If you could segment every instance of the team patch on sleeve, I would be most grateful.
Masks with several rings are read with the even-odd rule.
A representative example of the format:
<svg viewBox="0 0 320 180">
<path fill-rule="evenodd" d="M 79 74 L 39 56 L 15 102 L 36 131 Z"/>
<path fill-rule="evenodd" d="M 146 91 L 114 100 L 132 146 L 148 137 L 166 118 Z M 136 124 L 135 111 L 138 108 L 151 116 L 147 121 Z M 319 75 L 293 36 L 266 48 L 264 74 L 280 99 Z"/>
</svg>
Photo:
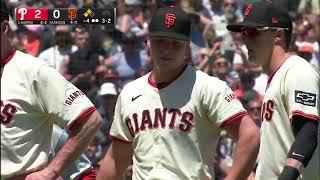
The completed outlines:
<svg viewBox="0 0 320 180">
<path fill-rule="evenodd" d="M 316 105 L 316 94 L 304 92 L 302 91 L 295 90 L 295 102 L 298 103 L 309 106 L 315 107 Z"/>
<path fill-rule="evenodd" d="M 236 99 L 236 97 L 234 93 L 231 93 L 227 94 L 224 98 L 227 102 L 231 102 L 231 101 Z"/>
<path fill-rule="evenodd" d="M 63 104 L 70 106 L 73 104 L 77 104 L 81 102 L 85 98 L 85 94 L 81 91 L 77 89 L 73 88 L 70 88 L 66 90 L 65 95 L 65 103 Z"/>
</svg>

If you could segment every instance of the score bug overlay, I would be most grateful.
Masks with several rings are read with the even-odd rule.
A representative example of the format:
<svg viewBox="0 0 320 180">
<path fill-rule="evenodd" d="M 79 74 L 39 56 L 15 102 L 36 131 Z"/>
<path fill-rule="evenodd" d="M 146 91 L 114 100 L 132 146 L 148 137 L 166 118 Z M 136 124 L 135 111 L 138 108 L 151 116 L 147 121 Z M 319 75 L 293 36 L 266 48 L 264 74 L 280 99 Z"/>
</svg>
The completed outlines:
<svg viewBox="0 0 320 180">
<path fill-rule="evenodd" d="M 26 24 L 30 25 L 34 24 L 53 25 L 67 24 L 71 25 L 84 24 L 91 24 L 114 25 L 116 22 L 116 8 L 99 9 L 87 8 L 56 8 L 52 9 L 42 8 L 15 8 L 15 19 L 18 24 Z"/>
</svg>

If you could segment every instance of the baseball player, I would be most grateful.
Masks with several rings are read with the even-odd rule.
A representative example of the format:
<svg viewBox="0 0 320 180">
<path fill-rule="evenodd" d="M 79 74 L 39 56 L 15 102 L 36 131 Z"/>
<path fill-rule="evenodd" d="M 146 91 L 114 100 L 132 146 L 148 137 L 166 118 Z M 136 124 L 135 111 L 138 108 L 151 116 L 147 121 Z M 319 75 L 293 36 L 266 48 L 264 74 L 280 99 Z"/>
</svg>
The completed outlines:
<svg viewBox="0 0 320 180">
<path fill-rule="evenodd" d="M 84 94 L 74 86 L 63 78 L 59 73 L 49 66 L 36 58 L 12 48 L 8 39 L 9 26 L 8 21 L 8 12 L 3 0 L 1 0 L 1 104 L 1 179 L 53 180 L 59 178 L 67 168 L 72 164 L 74 160 L 78 159 L 87 146 L 102 122 L 100 115 L 96 112 L 96 108 Z M 51 146 L 51 141 L 53 126 L 54 122 L 68 129 L 70 137 L 65 144 L 55 156 L 48 164 L 48 157 Z"/>
<path fill-rule="evenodd" d="M 265 72 L 269 74 L 269 79 L 263 103 L 261 117 L 263 121 L 261 128 L 261 141 L 259 155 L 259 164 L 257 170 L 256 179 L 261 180 L 291 180 L 303 177 L 309 180 L 319 179 L 320 167 L 309 163 L 312 157 L 317 146 L 317 142 L 318 126 L 320 118 L 319 93 L 320 81 L 319 72 L 304 59 L 296 55 L 292 55 L 288 51 L 292 30 L 292 22 L 287 12 L 276 6 L 270 1 L 263 1 L 247 5 L 243 22 L 236 24 L 231 24 L 227 26 L 228 31 L 241 32 L 247 48 L 250 61 L 262 65 Z M 311 174 L 303 170 L 306 167 L 312 170 Z"/>
<path fill-rule="evenodd" d="M 214 173 L 208 169 L 213 160 L 216 142 L 220 132 L 219 128 L 224 129 L 239 140 L 233 166 L 226 179 L 246 179 L 252 168 L 258 152 L 259 136 L 258 128 L 225 82 L 197 70 L 185 61 L 184 55 L 189 46 L 190 24 L 189 16 L 181 10 L 174 7 L 166 7 L 158 10 L 152 18 L 149 26 L 151 55 L 153 62 L 153 68 L 152 72 L 125 85 L 118 98 L 115 109 L 114 120 L 110 131 L 110 135 L 113 141 L 105 156 L 97 176 L 98 180 L 119 179 L 127 166 L 133 161 L 133 179 L 162 179 L 167 180 L 190 179 L 214 179 Z"/>
</svg>

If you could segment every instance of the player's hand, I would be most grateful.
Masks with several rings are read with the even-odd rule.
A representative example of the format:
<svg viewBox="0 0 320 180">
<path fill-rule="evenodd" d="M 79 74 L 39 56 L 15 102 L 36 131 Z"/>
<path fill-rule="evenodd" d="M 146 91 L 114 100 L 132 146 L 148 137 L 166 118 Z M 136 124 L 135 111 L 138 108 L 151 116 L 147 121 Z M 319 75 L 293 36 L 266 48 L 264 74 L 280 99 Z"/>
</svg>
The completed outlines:
<svg viewBox="0 0 320 180">
<path fill-rule="evenodd" d="M 213 61 L 214 61 L 217 56 L 219 55 L 222 43 L 223 42 L 218 41 L 220 42 L 215 42 L 213 45 L 213 46 L 209 52 L 209 57 L 210 57 L 209 59 Z"/>
<path fill-rule="evenodd" d="M 26 176 L 25 180 L 63 180 L 63 178 L 56 173 L 51 170 L 47 168 L 44 169 L 36 172 L 34 172 Z"/>
<path fill-rule="evenodd" d="M 233 45 L 232 45 L 235 52 L 241 55 L 244 54 L 243 50 L 242 50 L 239 42 L 234 42 Z"/>
</svg>

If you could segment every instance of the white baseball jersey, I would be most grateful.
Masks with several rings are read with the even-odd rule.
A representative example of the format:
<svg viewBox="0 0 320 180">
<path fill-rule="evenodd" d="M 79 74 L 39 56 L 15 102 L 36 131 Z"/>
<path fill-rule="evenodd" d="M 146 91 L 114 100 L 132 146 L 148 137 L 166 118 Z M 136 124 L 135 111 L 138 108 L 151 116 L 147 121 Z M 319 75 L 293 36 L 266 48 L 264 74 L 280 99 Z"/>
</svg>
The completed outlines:
<svg viewBox="0 0 320 180">
<path fill-rule="evenodd" d="M 213 171 L 209 171 L 215 151 L 215 146 L 220 132 L 219 127 L 223 127 L 232 121 L 240 119 L 247 113 L 226 83 L 197 70 L 191 66 L 187 66 L 176 79 L 161 87 L 157 87 L 151 79 L 150 73 L 138 79 L 127 84 L 123 89 L 117 100 L 114 118 L 110 133 L 111 138 L 124 142 L 132 143 L 133 151 L 133 179 L 163 179 L 167 180 L 188 179 L 214 179 Z"/>
<path fill-rule="evenodd" d="M 1 179 L 15 175 L 18 175 L 37 170 L 46 166 L 51 146 L 51 139 L 53 124 L 54 122 L 63 127 L 74 128 L 87 115 L 95 110 L 95 108 L 89 99 L 79 90 L 73 85 L 64 79 L 57 71 L 50 67 L 41 60 L 16 50 L 13 55 L 6 60 L 1 61 L 1 157 Z"/>
<path fill-rule="evenodd" d="M 295 140 L 292 128 L 291 121 L 292 116 L 297 115 L 303 116 L 316 121 L 320 121 L 319 91 L 320 83 L 319 72 L 314 68 L 305 60 L 298 56 L 290 56 L 270 78 L 265 95 L 261 114 L 263 121 L 261 128 L 261 141 L 259 155 L 259 164 L 257 170 L 256 179 L 261 180 L 277 180 L 283 169 L 290 149 Z M 313 159 L 303 173 L 304 179 L 310 180 L 314 180 L 319 177 L 320 167 L 315 162 L 320 163 L 314 160 L 318 156 L 314 154 Z"/>
</svg>

